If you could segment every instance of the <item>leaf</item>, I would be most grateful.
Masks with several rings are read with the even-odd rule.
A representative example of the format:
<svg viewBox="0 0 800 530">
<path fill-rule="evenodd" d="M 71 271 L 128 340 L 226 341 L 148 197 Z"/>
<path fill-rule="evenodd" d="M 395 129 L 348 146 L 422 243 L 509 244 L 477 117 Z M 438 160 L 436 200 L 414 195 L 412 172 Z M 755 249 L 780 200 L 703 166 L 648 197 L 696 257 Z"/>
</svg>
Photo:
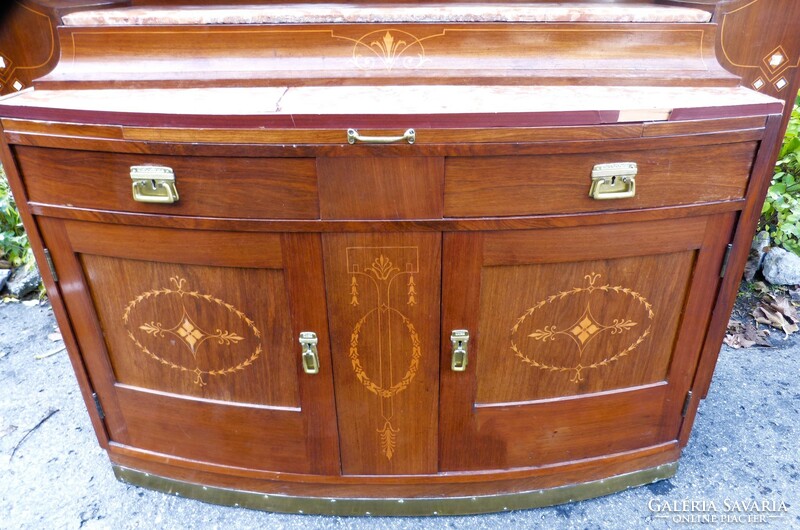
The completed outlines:
<svg viewBox="0 0 800 530">
<path fill-rule="evenodd" d="M 752 314 L 757 322 L 782 330 L 787 338 L 793 333 L 799 331 L 798 322 L 800 318 L 796 309 L 787 298 L 782 296 L 776 297 L 772 295 L 768 295 L 761 301 Z"/>
<path fill-rule="evenodd" d="M 739 321 L 732 321 L 729 325 L 729 333 L 725 336 L 724 343 L 735 349 L 747 348 L 755 346 L 768 347 L 773 347 L 768 339 L 769 331 L 765 329 L 763 330 L 757 329 L 752 322 L 744 324 Z"/>
</svg>

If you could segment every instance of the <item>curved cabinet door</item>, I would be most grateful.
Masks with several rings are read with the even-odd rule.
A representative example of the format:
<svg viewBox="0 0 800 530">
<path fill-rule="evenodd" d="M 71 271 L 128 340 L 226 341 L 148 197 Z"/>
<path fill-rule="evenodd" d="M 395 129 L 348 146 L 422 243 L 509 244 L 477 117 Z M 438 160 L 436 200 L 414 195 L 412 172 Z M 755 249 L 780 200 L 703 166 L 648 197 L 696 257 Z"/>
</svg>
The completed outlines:
<svg viewBox="0 0 800 530">
<path fill-rule="evenodd" d="M 55 264 L 67 309 L 93 384 L 106 415 L 105 420 L 112 443 L 182 459 L 250 469 L 303 473 L 339 474 L 339 462 L 319 235 L 220 232 L 126 226 L 39 218 L 39 224 Z M 316 332 L 319 373 L 309 374 L 302 370 L 300 332 Z"/>
<path fill-rule="evenodd" d="M 732 230 L 733 214 L 624 224 L 534 230 L 453 234 L 445 234 L 443 276 L 443 337 L 460 328 L 470 331 L 467 371 L 451 371 L 450 344 L 444 345 L 441 365 L 440 464 L 442 471 L 536 467 L 633 451 L 676 441 L 681 422 L 684 400 L 691 383 L 719 281 L 721 262 Z"/>
</svg>

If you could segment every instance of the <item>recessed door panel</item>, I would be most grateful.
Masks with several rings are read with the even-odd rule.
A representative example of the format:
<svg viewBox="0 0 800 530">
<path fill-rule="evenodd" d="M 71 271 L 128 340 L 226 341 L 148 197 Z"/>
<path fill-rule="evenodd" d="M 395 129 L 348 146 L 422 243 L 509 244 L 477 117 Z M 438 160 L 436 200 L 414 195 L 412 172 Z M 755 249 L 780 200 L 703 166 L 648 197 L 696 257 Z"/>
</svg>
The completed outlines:
<svg viewBox="0 0 800 530">
<path fill-rule="evenodd" d="M 686 251 L 678 253 L 640 257 L 570 263 L 500 266 L 484 267 L 481 280 L 480 332 L 477 338 L 482 360 L 478 367 L 477 404 L 528 401 L 579 395 L 655 383 L 666 379 L 680 316 L 696 253 Z"/>
<path fill-rule="evenodd" d="M 104 334 L 116 380 L 120 383 L 141 388 L 223 401 L 299 408 L 296 356 L 298 347 L 291 335 L 284 275 L 281 269 L 212 267 L 131 260 L 84 254 L 81 261 Z"/>
<path fill-rule="evenodd" d="M 533 467 L 597 457 L 650 447 L 676 439 L 681 420 L 681 412 L 703 339 L 725 249 L 731 233 L 733 214 L 672 220 L 539 230 L 445 234 L 444 248 L 443 297 L 443 336 L 458 328 L 470 331 L 467 369 L 461 373 L 450 369 L 451 348 L 444 344 L 440 369 L 440 471 Z"/>
<path fill-rule="evenodd" d="M 53 258 L 66 306 L 75 325 L 75 332 L 113 442 L 160 454 L 227 466 L 274 471 L 339 474 L 339 464 L 320 238 L 317 234 L 240 233 L 139 227 L 40 218 L 42 232 Z M 320 372 L 311 375 L 302 370 L 300 332 L 315 332 Z"/>
</svg>

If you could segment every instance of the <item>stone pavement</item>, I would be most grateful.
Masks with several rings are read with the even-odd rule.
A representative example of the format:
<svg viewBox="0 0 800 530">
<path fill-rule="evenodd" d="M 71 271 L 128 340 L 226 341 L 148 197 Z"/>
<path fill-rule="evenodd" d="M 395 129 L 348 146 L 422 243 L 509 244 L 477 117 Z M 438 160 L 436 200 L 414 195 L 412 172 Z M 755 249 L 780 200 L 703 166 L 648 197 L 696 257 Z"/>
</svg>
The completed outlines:
<svg viewBox="0 0 800 530">
<path fill-rule="evenodd" d="M 216 506 L 132 487 L 115 481 L 106 454 L 98 446 L 66 355 L 63 351 L 38 359 L 60 347 L 47 338 L 55 326 L 50 307 L 26 307 L 20 304 L 0 304 L 0 528 L 19 529 L 152 529 L 235 528 L 304 529 L 503 529 L 552 529 L 773 528 L 784 530 L 800 527 L 800 339 L 797 335 L 774 349 L 723 350 L 709 397 L 702 403 L 690 443 L 685 450 L 675 478 L 602 498 L 549 508 L 476 516 L 432 518 L 350 518 L 276 514 Z M 684 501 L 695 501 L 707 511 L 683 513 L 690 518 L 704 515 L 764 517 L 764 524 L 707 524 L 672 521 L 681 514 L 663 512 L 663 506 L 683 505 Z M 745 512 L 732 511 L 754 501 L 786 506 L 786 512 Z M 26 433 L 44 419 L 39 428 Z"/>
</svg>

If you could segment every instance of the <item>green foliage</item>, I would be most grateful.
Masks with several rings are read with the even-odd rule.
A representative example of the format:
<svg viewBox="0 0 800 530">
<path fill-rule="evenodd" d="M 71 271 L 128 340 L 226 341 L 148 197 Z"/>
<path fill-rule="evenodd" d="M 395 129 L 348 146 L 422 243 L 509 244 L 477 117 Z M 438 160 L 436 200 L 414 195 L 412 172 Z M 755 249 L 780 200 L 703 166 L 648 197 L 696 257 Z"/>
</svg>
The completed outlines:
<svg viewBox="0 0 800 530">
<path fill-rule="evenodd" d="M 0 165 L 0 258 L 9 262 L 12 267 L 18 267 L 22 265 L 33 266 L 34 262 L 33 255 L 14 200 L 11 194 L 5 174 Z"/>
<path fill-rule="evenodd" d="M 776 166 L 775 173 L 764 204 L 760 223 L 761 228 L 768 231 L 775 245 L 800 255 L 800 136 L 800 97 L 794 107 Z"/>
</svg>

